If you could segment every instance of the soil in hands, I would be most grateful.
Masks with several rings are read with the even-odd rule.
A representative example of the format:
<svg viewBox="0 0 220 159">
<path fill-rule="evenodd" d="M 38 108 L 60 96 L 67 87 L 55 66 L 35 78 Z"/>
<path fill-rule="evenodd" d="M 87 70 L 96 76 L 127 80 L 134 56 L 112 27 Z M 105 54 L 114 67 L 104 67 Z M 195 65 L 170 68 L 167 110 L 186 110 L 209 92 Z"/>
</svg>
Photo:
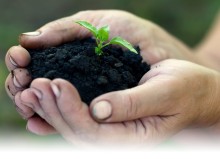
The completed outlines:
<svg viewBox="0 0 220 159">
<path fill-rule="evenodd" d="M 133 53 L 127 50 L 123 50 L 112 46 L 108 46 L 103 49 L 104 55 L 98 57 L 94 52 L 96 44 L 93 39 L 89 38 L 89 39 L 78 40 L 55 47 L 37 50 L 29 50 L 31 57 L 31 62 L 28 69 L 33 79 L 41 77 L 52 79 L 58 78 L 62 78 L 72 83 L 77 89 L 83 101 L 88 104 L 96 97 L 102 94 L 113 91 L 122 90 L 134 87 L 138 85 L 138 83 L 142 77 L 151 67 L 147 64 L 142 62 L 142 57 L 138 54 Z"/>
</svg>

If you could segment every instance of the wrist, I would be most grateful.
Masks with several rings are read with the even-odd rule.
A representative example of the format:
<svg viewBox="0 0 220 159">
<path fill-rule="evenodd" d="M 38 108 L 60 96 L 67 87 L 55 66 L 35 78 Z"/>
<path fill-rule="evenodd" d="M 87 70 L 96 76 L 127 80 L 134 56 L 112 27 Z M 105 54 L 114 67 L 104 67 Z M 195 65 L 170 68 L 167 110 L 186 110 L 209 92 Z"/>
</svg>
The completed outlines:
<svg viewBox="0 0 220 159">
<path fill-rule="evenodd" d="M 204 66 L 215 70 L 220 72 L 220 62 L 219 64 L 220 58 L 220 53 L 219 55 L 216 53 L 211 52 L 207 51 L 203 50 L 205 51 L 201 50 L 203 51 L 196 51 L 195 56 L 195 57 L 197 60 L 199 64 Z"/>
<path fill-rule="evenodd" d="M 204 79 L 206 79 L 204 83 L 203 83 L 201 87 L 204 87 L 201 89 L 205 89 L 203 97 L 199 103 L 200 105 L 198 121 L 197 125 L 206 126 L 210 126 L 220 122 L 220 97 L 219 99 L 220 93 L 220 74 L 216 71 L 209 69 L 208 68 L 208 73 Z"/>
<path fill-rule="evenodd" d="M 203 64 L 204 65 L 214 69 L 218 71 L 220 71 L 220 62 L 219 64 L 220 58 L 220 53 L 219 55 L 220 47 L 219 43 L 220 31 L 220 11 L 219 13 L 215 19 L 216 19 L 212 25 L 209 31 L 205 37 L 201 42 L 196 48 L 195 50 L 196 54 L 197 57 L 200 58 Z"/>
</svg>

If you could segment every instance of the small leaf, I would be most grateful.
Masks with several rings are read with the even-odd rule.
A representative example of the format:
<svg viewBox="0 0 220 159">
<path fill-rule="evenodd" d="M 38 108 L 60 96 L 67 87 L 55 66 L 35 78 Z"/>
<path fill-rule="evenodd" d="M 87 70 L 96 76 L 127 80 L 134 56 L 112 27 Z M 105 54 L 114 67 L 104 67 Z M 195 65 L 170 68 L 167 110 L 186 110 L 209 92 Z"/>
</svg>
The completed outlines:
<svg viewBox="0 0 220 159">
<path fill-rule="evenodd" d="M 105 27 L 101 27 L 98 31 L 98 38 L 103 42 L 108 40 L 109 36 L 109 26 L 103 26 Z"/>
<path fill-rule="evenodd" d="M 95 47 L 95 51 L 96 55 L 100 56 L 101 54 L 102 56 L 103 52 L 99 47 Z"/>
<path fill-rule="evenodd" d="M 92 34 L 96 37 L 97 37 L 98 31 L 96 27 L 95 27 L 91 24 L 85 21 L 76 21 L 76 23 L 84 27 L 90 31 L 91 33 L 92 31 Z"/>
<path fill-rule="evenodd" d="M 115 37 L 112 39 L 111 40 L 109 43 L 111 44 L 115 44 L 125 47 L 130 50 L 130 51 L 135 53 L 138 54 L 138 53 L 133 47 L 130 43 L 120 37 Z"/>
</svg>

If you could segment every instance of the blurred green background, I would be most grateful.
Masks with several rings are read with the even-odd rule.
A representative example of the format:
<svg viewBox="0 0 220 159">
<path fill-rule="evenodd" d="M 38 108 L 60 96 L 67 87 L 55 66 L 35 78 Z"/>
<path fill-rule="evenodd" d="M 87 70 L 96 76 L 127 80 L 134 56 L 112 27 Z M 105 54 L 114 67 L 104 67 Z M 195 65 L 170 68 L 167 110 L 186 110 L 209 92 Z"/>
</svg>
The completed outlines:
<svg viewBox="0 0 220 159">
<path fill-rule="evenodd" d="M 220 6 L 220 0 L 214 0 L 211 1 L 207 0 L 55 0 L 0 0 L 0 136 L 3 134 L 20 134 L 31 139 L 35 138 L 39 139 L 40 137 L 35 136 L 25 131 L 25 121 L 19 117 L 15 110 L 14 104 L 10 101 L 5 92 L 4 87 L 4 82 L 8 72 L 5 67 L 4 58 L 7 49 L 14 45 L 18 45 L 18 35 L 23 32 L 33 31 L 47 22 L 66 16 L 73 14 L 80 10 L 97 9 L 120 9 L 129 11 L 137 15 L 150 20 L 158 24 L 190 46 L 193 47 L 201 40 L 210 26 Z"/>
</svg>

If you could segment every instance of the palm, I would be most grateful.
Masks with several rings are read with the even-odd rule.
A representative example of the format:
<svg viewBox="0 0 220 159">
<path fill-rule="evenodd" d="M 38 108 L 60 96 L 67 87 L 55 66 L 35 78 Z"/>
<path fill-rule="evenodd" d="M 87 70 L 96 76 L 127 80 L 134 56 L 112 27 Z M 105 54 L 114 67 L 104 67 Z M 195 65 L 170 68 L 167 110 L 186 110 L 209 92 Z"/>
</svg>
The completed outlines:
<svg viewBox="0 0 220 159">
<path fill-rule="evenodd" d="M 167 137 L 167 134 L 162 133 L 163 130 L 159 127 L 158 126 L 163 122 L 165 122 L 165 117 L 154 116 L 152 117 L 147 117 L 134 120 L 116 123 L 106 124 L 100 124 L 95 122 L 89 126 L 92 126 L 87 130 L 92 130 L 93 136 L 93 137 L 90 136 L 90 141 L 91 139 L 95 139 L 91 141 L 95 141 L 98 144 L 109 143 L 107 144 L 116 143 L 121 144 L 130 145 L 132 144 L 133 146 L 142 144 L 146 145 L 154 143 L 159 142 Z M 84 134 L 79 135 L 83 137 L 81 138 L 86 138 L 83 136 L 88 136 L 89 132 L 88 131 Z M 93 127 L 94 125 L 98 125 L 94 131 Z M 58 132 L 62 134 L 64 133 L 60 132 Z M 94 144 L 93 142 L 89 144 Z M 89 142 L 87 141 L 82 141 L 85 142 Z M 72 141 L 73 143 L 76 141 Z M 69 138 L 66 139 L 69 140 Z"/>
</svg>

